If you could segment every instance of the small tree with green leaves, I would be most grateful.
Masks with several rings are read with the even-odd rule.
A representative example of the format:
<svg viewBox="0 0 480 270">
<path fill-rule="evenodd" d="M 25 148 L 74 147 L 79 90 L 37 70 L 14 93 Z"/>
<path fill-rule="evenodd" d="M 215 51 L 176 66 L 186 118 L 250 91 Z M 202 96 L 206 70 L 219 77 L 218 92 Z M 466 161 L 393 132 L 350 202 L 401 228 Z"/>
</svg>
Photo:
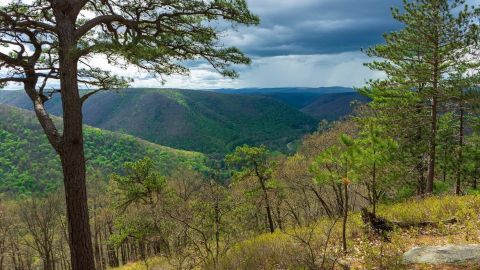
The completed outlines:
<svg viewBox="0 0 480 270">
<path fill-rule="evenodd" d="M 310 169 L 315 176 L 315 181 L 320 185 L 333 182 L 342 187 L 343 199 L 343 207 L 342 215 L 343 219 L 342 226 L 342 243 L 343 251 L 347 253 L 347 243 L 346 230 L 349 208 L 349 187 L 354 179 L 356 179 L 355 160 L 358 150 L 353 139 L 344 134 L 340 136 L 340 144 L 328 148 L 316 157 L 310 168 Z"/>
<path fill-rule="evenodd" d="M 275 164 L 270 159 L 270 154 L 268 150 L 265 146 L 253 147 L 245 145 L 246 146 L 237 147 L 232 154 L 227 155 L 226 160 L 228 164 L 236 169 L 233 176 L 236 181 L 242 181 L 253 178 L 257 181 L 257 188 L 261 191 L 268 221 L 268 227 L 271 233 L 275 232 L 275 227 L 273 217 L 270 193 L 271 186 L 273 183 L 272 175 Z"/>
<path fill-rule="evenodd" d="M 365 118 L 359 137 L 354 141 L 358 148 L 358 155 L 355 163 L 355 167 L 359 176 L 359 180 L 366 188 L 368 192 L 366 198 L 371 205 L 373 214 L 376 214 L 376 208 L 379 198 L 385 193 L 385 189 L 390 182 L 391 185 L 390 176 L 388 174 L 388 170 L 394 160 L 395 153 L 398 147 L 397 143 L 392 139 L 384 135 L 384 130 L 379 126 Z"/>
<path fill-rule="evenodd" d="M 146 205 L 154 209 L 160 202 L 166 189 L 167 182 L 165 177 L 160 174 L 155 170 L 153 162 L 149 157 L 135 162 L 127 162 L 124 166 L 127 175 L 123 176 L 116 174 L 111 175 L 110 178 L 113 184 L 113 190 L 116 201 L 117 207 L 124 210 L 134 203 Z"/>
<path fill-rule="evenodd" d="M 159 209 L 170 206 L 169 203 L 170 193 L 167 184 L 166 178 L 156 171 L 152 159 L 146 158 L 135 162 L 129 162 L 125 163 L 125 170 L 126 174 L 123 176 L 116 174 L 110 175 L 111 185 L 110 191 L 113 193 L 114 203 L 115 207 L 120 211 L 116 221 L 116 226 L 117 232 L 111 237 L 111 241 L 117 245 L 121 244 L 129 238 L 133 238 L 141 246 L 150 239 L 155 239 L 156 242 L 167 243 L 164 239 L 167 237 L 167 228 L 172 226 L 159 213 Z M 140 255 L 142 260 L 146 261 L 147 255 L 144 251 Z"/>
</svg>

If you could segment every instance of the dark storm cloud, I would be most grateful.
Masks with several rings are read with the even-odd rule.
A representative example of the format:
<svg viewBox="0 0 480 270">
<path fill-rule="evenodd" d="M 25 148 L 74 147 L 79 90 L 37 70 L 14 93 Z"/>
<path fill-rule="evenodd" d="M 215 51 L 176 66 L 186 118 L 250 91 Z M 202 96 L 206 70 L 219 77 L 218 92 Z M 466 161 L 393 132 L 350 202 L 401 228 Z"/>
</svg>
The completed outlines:
<svg viewBox="0 0 480 270">
<path fill-rule="evenodd" d="M 363 47 L 367 47 L 382 41 L 382 33 L 398 29 L 400 25 L 391 18 L 390 7 L 401 5 L 401 0 L 248 0 L 250 9 L 262 19 L 261 26 L 242 29 L 226 38 L 228 43 L 239 47 L 252 56 L 273 56 L 299 54 L 330 54 L 351 51 L 356 51 Z"/>
</svg>

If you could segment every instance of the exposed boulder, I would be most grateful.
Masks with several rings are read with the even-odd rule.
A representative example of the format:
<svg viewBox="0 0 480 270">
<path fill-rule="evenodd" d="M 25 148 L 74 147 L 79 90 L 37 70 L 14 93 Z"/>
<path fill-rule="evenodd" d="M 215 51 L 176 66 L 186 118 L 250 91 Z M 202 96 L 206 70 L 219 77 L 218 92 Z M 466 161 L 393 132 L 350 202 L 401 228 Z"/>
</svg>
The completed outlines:
<svg viewBox="0 0 480 270">
<path fill-rule="evenodd" d="M 436 246 L 431 246 L 417 247 L 413 248 L 404 254 L 403 260 L 405 264 L 429 264 L 433 265 L 448 264 L 458 265 L 469 264 L 478 264 L 480 267 L 480 245 L 471 244 L 473 245 L 458 245 Z"/>
</svg>

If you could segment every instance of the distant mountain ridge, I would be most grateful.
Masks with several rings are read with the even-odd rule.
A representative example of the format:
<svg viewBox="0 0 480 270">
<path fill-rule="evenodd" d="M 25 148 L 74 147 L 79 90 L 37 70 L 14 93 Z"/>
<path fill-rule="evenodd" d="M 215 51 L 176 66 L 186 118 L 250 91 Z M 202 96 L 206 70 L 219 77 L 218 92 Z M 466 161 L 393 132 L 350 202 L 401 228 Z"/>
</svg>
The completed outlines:
<svg viewBox="0 0 480 270">
<path fill-rule="evenodd" d="M 231 94 L 262 94 L 285 93 L 309 93 L 322 94 L 343 93 L 347 93 L 356 92 L 353 88 L 337 86 L 333 86 L 331 87 L 316 87 L 318 88 L 310 87 L 288 87 L 266 88 L 250 88 L 228 89 L 229 88 L 221 89 L 210 89 L 206 91 Z"/>
<path fill-rule="evenodd" d="M 294 108 L 271 97 L 227 94 L 210 91 L 154 89 L 127 89 L 119 93 L 111 92 L 98 93 L 90 98 L 84 106 L 84 122 L 89 125 L 112 131 L 127 133 L 151 142 L 179 149 L 190 150 L 211 154 L 223 154 L 230 151 L 239 145 L 246 144 L 255 145 L 264 144 L 275 150 L 288 151 L 288 144 L 299 139 L 304 135 L 316 129 L 318 120 Z M 22 108 L 31 109 L 31 103 L 22 91 L 0 91 L 0 102 Z M 57 97 L 46 103 L 48 110 L 55 115 L 62 115 L 60 99 Z"/>
<path fill-rule="evenodd" d="M 330 121 L 337 120 L 352 113 L 355 108 L 350 105 L 354 101 L 358 101 L 361 103 L 369 102 L 369 99 L 359 94 L 353 88 L 341 87 L 326 87 L 312 88 L 293 87 L 289 88 L 257 88 L 235 89 L 226 89 L 210 90 L 217 92 L 242 95 L 257 96 L 263 96 L 272 98 L 289 105 L 319 120 L 328 120 Z"/>
<path fill-rule="evenodd" d="M 299 110 L 303 112 L 320 120 L 324 119 L 329 121 L 336 120 L 345 116 L 352 114 L 355 108 L 355 104 L 351 104 L 355 102 L 362 104 L 368 103 L 370 99 L 358 93 L 334 93 L 336 94 L 321 95 L 317 97 L 305 106 Z"/>
</svg>

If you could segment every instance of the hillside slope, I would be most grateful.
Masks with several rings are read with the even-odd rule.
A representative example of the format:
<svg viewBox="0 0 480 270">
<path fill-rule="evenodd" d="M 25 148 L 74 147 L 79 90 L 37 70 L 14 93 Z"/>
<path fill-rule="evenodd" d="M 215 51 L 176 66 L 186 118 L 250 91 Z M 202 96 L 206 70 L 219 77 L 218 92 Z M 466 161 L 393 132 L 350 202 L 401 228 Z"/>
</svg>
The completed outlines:
<svg viewBox="0 0 480 270">
<path fill-rule="evenodd" d="M 110 92 L 100 93 L 92 97 L 84 106 L 84 120 L 86 124 L 108 130 L 127 133 L 155 143 L 181 149 L 192 150 L 210 154 L 215 153 L 225 153 L 242 144 L 251 144 L 255 145 L 264 144 L 275 150 L 286 151 L 288 143 L 298 139 L 316 128 L 317 120 L 301 112 L 290 106 L 268 97 L 235 95 L 226 94 L 204 91 L 182 90 L 146 89 L 129 89 L 120 93 Z M 5 91 L 0 94 L 0 102 L 27 109 L 32 108 L 22 91 L 9 92 Z M 49 111 L 56 115 L 61 115 L 61 104 L 57 98 L 47 102 Z"/>
<path fill-rule="evenodd" d="M 354 101 L 358 101 L 362 103 L 367 103 L 369 99 L 357 93 L 338 93 L 334 94 L 323 95 L 319 96 L 306 106 L 300 109 L 301 111 L 317 119 L 336 120 L 352 113 L 354 108 L 351 104 Z"/>
<path fill-rule="evenodd" d="M 363 103 L 368 102 L 367 98 L 359 94 L 353 88 L 339 87 L 321 87 L 319 88 L 256 88 L 234 89 L 225 89 L 211 90 L 216 92 L 252 96 L 260 96 L 269 97 L 291 106 L 319 120 L 338 120 L 352 113 L 353 109 L 351 105 L 351 101 L 359 101 Z"/>
<path fill-rule="evenodd" d="M 23 110 L 0 104 L 0 192 L 15 193 L 13 194 L 36 192 L 42 193 L 56 188 L 60 185 L 62 177 L 60 162 L 47 140 L 33 113 Z M 147 142 L 128 135 L 124 135 L 89 127 L 84 128 L 88 171 L 90 175 L 99 172 L 103 175 L 121 170 L 124 162 L 137 160 L 147 156 L 153 159 L 158 169 L 166 173 L 180 167 L 187 167 L 202 168 L 204 163 L 204 155 L 197 153 L 177 150 Z"/>
<path fill-rule="evenodd" d="M 324 94 L 304 92 L 292 93 L 275 92 L 273 93 L 254 93 L 248 94 L 254 96 L 263 96 L 272 98 L 284 103 L 288 104 L 294 107 L 299 110 L 307 106 L 313 102 L 318 98 L 322 96 L 328 96 L 333 94 Z"/>
</svg>

